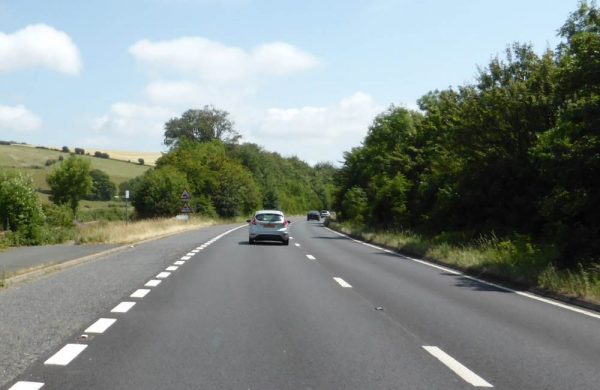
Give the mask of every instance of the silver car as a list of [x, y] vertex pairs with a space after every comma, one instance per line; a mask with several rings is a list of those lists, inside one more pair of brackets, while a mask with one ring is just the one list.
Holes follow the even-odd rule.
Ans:
[[285, 219], [283, 212], [276, 210], [261, 210], [256, 212], [254, 216], [251, 220], [246, 220], [249, 224], [249, 244], [252, 245], [258, 240], [279, 241], [286, 245], [289, 245], [289, 232], [288, 228], [291, 221]]

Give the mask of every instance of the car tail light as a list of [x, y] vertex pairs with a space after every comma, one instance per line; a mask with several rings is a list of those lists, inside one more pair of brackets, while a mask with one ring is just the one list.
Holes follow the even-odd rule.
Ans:
[[284, 227], [288, 227], [288, 222], [285, 218], [283, 224]]
[[257, 223], [256, 222], [256, 218], [253, 218], [251, 222], [252, 225], [256, 225]]

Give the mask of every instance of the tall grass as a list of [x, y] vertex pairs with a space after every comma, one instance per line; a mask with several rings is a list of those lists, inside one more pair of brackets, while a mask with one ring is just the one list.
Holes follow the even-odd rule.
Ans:
[[455, 267], [469, 273], [488, 276], [511, 282], [527, 288], [531, 287], [563, 295], [580, 298], [596, 303], [600, 303], [600, 264], [585, 267], [580, 265], [576, 270], [559, 270], [553, 265], [558, 258], [558, 251], [550, 245], [534, 244], [528, 236], [516, 235], [506, 238], [499, 238], [494, 235], [481, 236], [474, 240], [455, 234], [441, 234], [435, 237], [427, 237], [408, 231], [391, 232], [371, 230], [365, 227], [342, 223], [330, 222], [331, 227], [358, 238], [399, 251], [406, 254], [427, 259]]
[[193, 217], [188, 222], [182, 221], [178, 221], [172, 218], [155, 219], [132, 222], [126, 225], [123, 221], [100, 221], [93, 223], [86, 224], [79, 228], [77, 234], [75, 241], [80, 244], [85, 243], [130, 243], [158, 236], [180, 232], [213, 225], [218, 222], [212, 219], [197, 217]]

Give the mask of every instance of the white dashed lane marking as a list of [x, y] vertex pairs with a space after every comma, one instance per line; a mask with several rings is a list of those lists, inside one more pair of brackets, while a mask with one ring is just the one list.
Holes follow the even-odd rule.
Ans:
[[177, 266], [185, 264], [185, 261], [176, 261], [175, 260], [174, 265], [179, 265]]
[[161, 282], [161, 280], [157, 280], [153, 279], [149, 281], [144, 285], [147, 287], [154, 287], [158, 286]]
[[157, 273], [156, 278], [157, 278], [164, 279], [162, 278], [167, 278], [170, 274], [170, 272], [162, 272], [158, 274]]
[[181, 260], [190, 260], [191, 258], [191, 256], [185, 256], [181, 257]]
[[111, 312], [118, 313], [125, 313], [129, 311], [135, 304], [135, 302], [122, 302], [119, 304], [111, 310]]
[[166, 271], [176, 271], [178, 268], [178, 266], [170, 266], [166, 268]]
[[435, 346], [423, 346], [424, 349], [440, 361], [464, 380], [472, 385], [476, 387], [485, 387], [490, 388], [494, 386], [492, 385], [476, 374], [439, 348]]
[[87, 348], [87, 345], [81, 344], [67, 344], [60, 350], [55, 354], [47, 360], [45, 361], [44, 365], [59, 365], [63, 366], [67, 365], [74, 359], [82, 352]]
[[341, 278], [337, 277], [332, 278], [342, 287], [345, 288], [352, 288], [352, 286]]
[[106, 318], [100, 318], [93, 324], [87, 328], [84, 332], [85, 333], [93, 333], [100, 334], [104, 333], [107, 329], [117, 321], [116, 319]]
[[317, 259], [313, 256], [309, 254], [307, 254], [306, 257], [311, 260], [315, 260]]
[[195, 255], [197, 253], [191, 252], [190, 252], [186, 254], [186, 256], [190, 256], [190, 257]]
[[298, 243], [295, 243], [296, 248], [297, 247], [298, 247], [302, 246]]
[[9, 388], [9, 390], [39, 390], [40, 388], [44, 386], [44, 383], [37, 382], [19, 381]]
[[152, 290], [146, 289], [139, 289], [130, 295], [131, 298], [143, 298]]

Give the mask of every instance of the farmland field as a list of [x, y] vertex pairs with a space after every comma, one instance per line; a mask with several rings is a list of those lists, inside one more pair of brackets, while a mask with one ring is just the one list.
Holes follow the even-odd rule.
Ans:
[[[47, 175], [61, 163], [59, 162], [49, 166], [45, 165], [48, 160], [58, 160], [60, 155], [65, 159], [69, 157], [69, 153], [64, 153], [60, 151], [33, 147], [24, 145], [0, 145], [0, 169], [5, 170], [16, 170], [28, 174], [33, 178], [34, 184], [38, 190], [47, 191], [49, 188], [46, 182]], [[90, 160], [92, 169], [98, 169], [103, 171], [108, 174], [112, 182], [117, 186], [123, 182], [142, 174], [151, 167], [144, 165], [139, 165], [136, 158], [135, 162], [129, 162], [111, 159], [105, 159], [85, 155], [80, 157]], [[130, 156], [134, 156], [136, 152], [129, 152]]]

